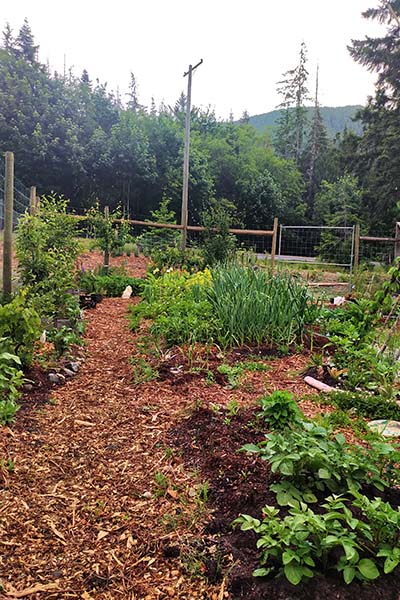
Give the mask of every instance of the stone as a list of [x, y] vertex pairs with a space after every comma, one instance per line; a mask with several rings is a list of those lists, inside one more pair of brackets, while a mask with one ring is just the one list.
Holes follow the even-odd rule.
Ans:
[[400, 437], [400, 422], [398, 421], [384, 419], [382, 420], [376, 420], [368, 422], [368, 427], [373, 431], [379, 433], [383, 436], [388, 437]]
[[65, 369], [75, 372], [73, 373], [77, 373], [79, 370], [80, 366], [78, 362], [76, 361], [72, 362], [70, 362], [65, 365]]
[[67, 368], [63, 368], [62, 370], [63, 374], [67, 377], [74, 377], [76, 373], [73, 371]]
[[147, 491], [145, 493], [144, 491], [143, 497], [147, 499], [151, 499], [152, 497], [152, 496], [151, 492]]
[[128, 285], [123, 292], [121, 297], [123, 298], [121, 299], [129, 299], [132, 295], [132, 291], [133, 291], [131, 286], [129, 285]]
[[50, 373], [48, 376], [49, 381], [54, 384], [60, 384], [62, 380], [60, 378], [58, 374], [54, 373]]
[[23, 386], [23, 391], [29, 392], [33, 390], [34, 389], [34, 385], [30, 383], [25, 383]]

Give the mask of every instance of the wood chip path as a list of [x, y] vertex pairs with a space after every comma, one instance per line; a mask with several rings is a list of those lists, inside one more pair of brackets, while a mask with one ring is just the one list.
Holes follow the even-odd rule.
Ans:
[[[202, 516], [196, 513], [196, 474], [185, 472], [178, 457], [165, 447], [165, 433], [186, 407], [196, 401], [196, 392], [172, 389], [168, 383], [150, 383], [139, 386], [132, 385], [132, 337], [126, 317], [130, 301], [106, 298], [96, 309], [88, 313], [87, 360], [77, 376], [52, 392], [51, 403], [19, 414], [15, 426], [0, 430], [1, 477], [0, 482], [0, 577], [3, 587], [0, 597], [9, 599], [27, 597], [33, 600], [81, 598], [85, 600], [148, 600], [169, 598], [221, 600], [227, 596], [224, 585], [212, 586], [202, 579], [191, 577], [188, 566], [195, 537], [199, 534]], [[156, 473], [162, 473], [166, 484], [162, 495], [157, 498]], [[166, 548], [180, 547], [181, 558], [165, 558]], [[14, 472], [9, 474], [3, 462], [10, 458], [16, 462]]]

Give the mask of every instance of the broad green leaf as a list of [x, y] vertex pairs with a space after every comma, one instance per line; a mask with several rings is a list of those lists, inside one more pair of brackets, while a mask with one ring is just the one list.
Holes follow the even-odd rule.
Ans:
[[343, 571], [343, 574], [344, 580], [346, 584], [350, 584], [353, 580], [355, 576], [356, 570], [354, 567], [350, 566], [346, 566]]
[[361, 559], [357, 566], [361, 574], [367, 579], [371, 580], [375, 579], [379, 576], [379, 572], [377, 568], [375, 563], [370, 559]]
[[387, 574], [393, 571], [398, 565], [400, 561], [400, 560], [393, 557], [387, 557], [384, 564], [384, 573]]
[[292, 563], [290, 563], [284, 567], [284, 574], [291, 584], [296, 585], [302, 580], [303, 575], [303, 571], [302, 567], [299, 566]]
[[255, 577], [263, 577], [269, 574], [270, 573], [270, 569], [263, 568], [259, 568], [255, 570], [254, 570], [252, 574]]

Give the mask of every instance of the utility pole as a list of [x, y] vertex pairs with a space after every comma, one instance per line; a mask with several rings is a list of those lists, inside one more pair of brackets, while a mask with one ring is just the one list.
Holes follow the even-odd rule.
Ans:
[[13, 218], [14, 188], [14, 156], [13, 152], [5, 152], [5, 168], [4, 191], [4, 227], [3, 250], [3, 292], [6, 299], [10, 300], [12, 292], [12, 240]]
[[189, 65], [188, 72], [184, 73], [184, 77], [188, 76], [188, 87], [186, 103], [185, 141], [184, 152], [183, 180], [182, 197], [181, 223], [182, 229], [182, 239], [181, 246], [182, 250], [186, 250], [187, 238], [188, 212], [188, 194], [189, 172], [190, 133], [191, 100], [192, 75], [193, 71], [203, 63], [203, 58], [195, 66]]

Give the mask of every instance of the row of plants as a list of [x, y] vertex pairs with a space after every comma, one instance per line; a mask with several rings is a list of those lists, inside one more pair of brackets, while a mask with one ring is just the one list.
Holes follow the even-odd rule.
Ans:
[[18, 402], [24, 380], [24, 374], [32, 365], [39, 338], [46, 332], [47, 341], [53, 342], [58, 356], [73, 343], [78, 343], [84, 330], [84, 325], [81, 317], [78, 298], [70, 293], [75, 284], [75, 262], [79, 252], [79, 245], [76, 238], [76, 221], [67, 214], [68, 202], [63, 198], [52, 196], [41, 200], [40, 214], [25, 214], [19, 220], [16, 238], [16, 251], [18, 262], [18, 289], [13, 298], [3, 298], [0, 308], [0, 421], [4, 424], [12, 422], [19, 407]]
[[276, 506], [264, 506], [261, 518], [243, 514], [233, 522], [244, 531], [253, 531], [257, 538], [257, 547], [260, 551], [260, 566], [254, 572], [254, 576], [269, 577], [282, 574], [294, 585], [322, 573], [337, 571], [348, 585], [354, 580], [370, 581], [393, 571], [400, 564], [400, 509], [383, 500], [384, 490], [398, 485], [400, 480], [399, 460], [400, 454], [398, 448], [379, 439], [367, 448], [347, 443], [343, 434], [333, 435], [331, 431], [315, 423], [306, 421], [292, 395], [286, 392], [277, 392], [262, 399], [259, 417], [265, 420], [270, 431], [261, 443], [245, 445], [242, 450], [256, 455], [268, 462], [277, 479], [269, 488], [276, 494]]
[[[321, 332], [328, 336], [330, 342], [326, 349], [328, 353], [326, 364], [327, 370], [338, 386], [349, 391], [367, 390], [373, 394], [390, 398], [396, 394], [394, 385], [398, 372], [398, 350], [399, 346], [398, 323], [400, 312], [399, 296], [400, 292], [400, 261], [398, 260], [388, 272], [387, 277], [371, 297], [354, 298], [343, 306], [332, 308], [324, 307], [319, 315], [318, 326]], [[321, 356], [320, 361], [322, 366], [323, 357]]]
[[306, 326], [316, 320], [319, 312], [319, 304], [312, 300], [306, 286], [287, 275], [272, 275], [264, 270], [257, 270], [232, 262], [192, 274], [184, 271], [171, 270], [160, 275], [157, 268], [147, 278], [143, 288], [143, 301], [131, 308], [131, 328], [136, 329], [143, 318], [152, 320], [149, 333], [157, 339], [160, 345], [171, 346], [196, 342], [213, 343], [223, 347], [264, 344], [286, 352], [293, 344], [300, 343]]

